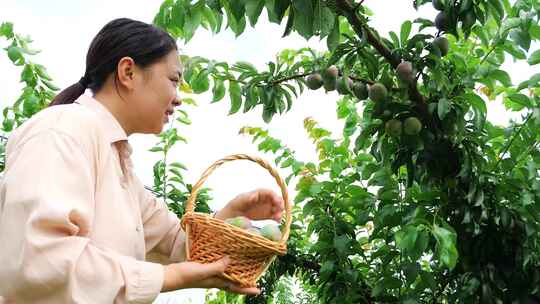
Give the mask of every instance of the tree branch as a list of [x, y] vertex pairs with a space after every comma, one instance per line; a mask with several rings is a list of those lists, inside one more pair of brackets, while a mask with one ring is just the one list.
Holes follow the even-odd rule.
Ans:
[[[316, 72], [306, 72], [308, 73], [299, 74], [287, 77], [280, 79], [275, 80], [270, 82], [271, 85], [274, 85], [283, 82], [298, 78], [300, 78], [308, 76]], [[349, 75], [349, 78], [355, 81], [358, 81], [364, 83], [370, 84], [374, 84], [375, 82], [371, 80], [360, 78], [353, 75]]]
[[532, 117], [534, 112], [535, 111], [531, 111], [526, 118], [523, 123], [516, 132], [506, 146], [500, 155], [498, 160], [494, 166], [492, 171], [496, 170], [499, 164], [502, 160], [504, 156], [508, 151], [514, 141], [519, 135], [524, 127]]
[[145, 189], [151, 192], [155, 195], [161, 195], [161, 193], [158, 193], [160, 192], [154, 190], [152, 187], [146, 186], [145, 185]]
[[287, 77], [284, 78], [271, 81], [270, 84], [273, 85], [290, 80], [298, 78], [301, 78], [309, 75], [313, 73], [314, 72], [307, 72], [309, 73], [299, 74]]
[[340, 10], [344, 17], [346, 17], [349, 22], [353, 27], [355, 31], [359, 36], [363, 36], [363, 32], [366, 32], [367, 41], [392, 65], [395, 69], [400, 62], [399, 58], [392, 56], [391, 50], [386, 47], [379, 38], [377, 38], [371, 29], [360, 20], [356, 14], [352, 5], [348, 0], [337, 0], [336, 2], [337, 6]]
[[[351, 3], [347, 0], [336, 0], [336, 4], [338, 9], [344, 17], [345, 16], [357, 34], [362, 37], [365, 32], [367, 40], [390, 64], [395, 69], [400, 64], [400, 58], [393, 56], [390, 49], [385, 46], [379, 38], [377, 38], [371, 28], [370, 28], [359, 19]], [[419, 112], [423, 116], [426, 121], [430, 121], [430, 118], [427, 104], [424, 97], [421, 94], [418, 89], [416, 80], [408, 85], [409, 96], [411, 100], [415, 102]]]

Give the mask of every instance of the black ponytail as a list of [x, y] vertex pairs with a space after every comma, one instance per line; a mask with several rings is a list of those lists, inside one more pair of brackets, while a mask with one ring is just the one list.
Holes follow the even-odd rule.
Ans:
[[164, 57], [171, 51], [177, 49], [176, 41], [165, 31], [151, 24], [125, 18], [120, 18], [112, 21], [105, 25], [93, 39], [88, 51], [86, 59], [86, 73], [79, 81], [60, 92], [48, 106], [73, 103], [79, 97], [84, 93], [87, 88], [92, 90], [95, 93], [101, 89], [109, 75], [116, 72], [117, 65], [120, 59], [127, 56], [131, 57], [137, 65], [143, 68], [152, 64]]

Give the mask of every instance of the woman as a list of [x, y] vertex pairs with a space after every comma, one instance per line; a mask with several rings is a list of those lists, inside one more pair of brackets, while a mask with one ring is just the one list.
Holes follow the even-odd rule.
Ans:
[[[167, 208], [166, 204], [147, 191], [131, 169], [129, 136], [136, 133], [159, 134], [170, 115], [181, 102], [177, 98], [177, 87], [181, 80], [182, 74], [176, 43], [168, 33], [150, 24], [123, 18], [109, 22], [94, 38], [87, 54], [86, 73], [78, 82], [60, 93], [47, 108], [36, 114], [12, 133], [6, 146], [6, 167], [0, 187], [0, 294], [10, 303], [150, 303], [161, 292], [187, 288], [219, 288], [242, 294], [258, 294], [258, 288], [243, 288], [221, 277], [229, 262], [227, 256], [212, 264], [200, 264], [185, 261], [184, 235], [178, 217]], [[237, 196], [214, 216], [223, 219], [240, 215], [255, 219], [280, 219], [284, 201], [269, 189], [258, 189]], [[89, 88], [94, 95], [83, 94]], [[146, 260], [147, 255], [158, 258]]]

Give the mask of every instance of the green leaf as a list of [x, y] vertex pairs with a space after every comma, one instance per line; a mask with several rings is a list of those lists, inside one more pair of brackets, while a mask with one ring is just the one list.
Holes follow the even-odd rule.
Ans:
[[35, 66], [35, 70], [38, 75], [42, 78], [49, 81], [52, 81], [52, 79], [47, 72], [45, 67], [43, 65], [37, 64]]
[[245, 4], [248, 2], [253, 2], [252, 0], [248, 1], [238, 0], [230, 0], [226, 2], [228, 2], [230, 11], [236, 20], [239, 20], [243, 18], [246, 12], [245, 8]]
[[313, 11], [314, 9], [312, 5], [312, 0], [292, 0], [292, 6], [295, 12], [294, 25], [295, 30], [303, 37], [308, 40], [313, 34], [313, 15], [314, 15]]
[[451, 270], [455, 267], [458, 257], [458, 253], [456, 247], [456, 236], [455, 232], [449, 230], [443, 227], [441, 227], [435, 224], [433, 227], [432, 232], [437, 242], [437, 258]]
[[229, 94], [231, 101], [231, 108], [229, 114], [230, 115], [231, 115], [237, 112], [241, 107], [242, 103], [240, 86], [239, 86], [238, 82], [234, 81], [229, 81]]
[[491, 5], [495, 10], [498, 16], [496, 18], [500, 20], [504, 18], [504, 9], [502, 4], [500, 0], [488, 0]]
[[509, 41], [508, 41], [504, 44], [503, 48], [505, 51], [517, 59], [519, 59], [523, 60], [527, 58], [526, 55], [526, 53], [519, 49], [519, 48]]
[[21, 74], [21, 81], [22, 81], [26, 82], [28, 86], [34, 87], [36, 84], [37, 80], [35, 76], [34, 77], [34, 72], [33, 65], [31, 64], [26, 64]]
[[392, 31], [391, 32], [390, 30], [389, 35], [392, 40], [394, 44], [394, 47], [398, 48], [400, 46], [400, 42], [399, 38], [398, 38], [396, 33]]
[[293, 29], [294, 21], [295, 10], [290, 10], [284, 32], [282, 36], [283, 37], [285, 37], [289, 35]]
[[191, 86], [192, 89], [195, 94], [199, 94], [205, 92], [209, 89], [209, 86], [208, 71], [205, 69], [198, 74], [196, 78], [192, 81]]
[[332, 260], [328, 260], [324, 262], [320, 269], [320, 271], [321, 279], [324, 280], [328, 278], [330, 276], [334, 269], [334, 263]]
[[170, 163], [169, 166], [170, 166], [181, 169], [186, 170], [188, 169], [181, 163], [177, 162], [172, 162], [174, 163]]
[[412, 22], [408, 20], [401, 25], [400, 40], [401, 38], [401, 45], [405, 45], [411, 31], [412, 26]]
[[420, 230], [418, 233], [418, 238], [417, 236], [416, 244], [414, 248], [412, 256], [415, 258], [419, 258], [422, 254], [427, 248], [429, 241], [429, 234], [428, 232], [424, 230]]
[[417, 227], [413, 226], [406, 226], [395, 234], [396, 246], [405, 252], [412, 252], [416, 244], [416, 241], [418, 236], [418, 232]]
[[419, 274], [421, 269], [419, 264], [417, 263], [407, 263], [403, 268], [405, 276], [406, 276], [407, 284], [412, 284], [416, 279]]
[[334, 239], [334, 247], [339, 255], [341, 256], [345, 256], [348, 254], [348, 250], [350, 242], [351, 241], [349, 237], [345, 235], [339, 235], [341, 236], [336, 236]]
[[38, 112], [40, 110], [39, 99], [34, 93], [30, 94], [24, 98], [23, 105], [23, 115], [26, 117], [30, 117], [34, 114]]
[[296, 161], [292, 158], [289, 158], [287, 159], [281, 163], [280, 168], [285, 168], [291, 166]]
[[375, 285], [371, 292], [372, 297], [378, 298], [376, 297], [378, 297], [382, 294], [385, 289], [385, 285], [384, 287], [383, 282], [382, 279], [380, 282]]
[[202, 12], [203, 19], [202, 24], [207, 24], [206, 28], [212, 32], [217, 33], [220, 29], [217, 22], [216, 16], [213, 10], [205, 6]]
[[19, 66], [24, 64], [25, 60], [23, 56], [23, 53], [21, 48], [15, 46], [11, 46], [7, 48], [8, 57], [15, 65]]
[[192, 121], [191, 123], [191, 120], [186, 116], [182, 117], [178, 117], [176, 120], [181, 123], [187, 125], [191, 125]]
[[491, 77], [499, 81], [503, 86], [507, 87], [511, 87], [512, 85], [511, 79], [508, 73], [505, 71], [497, 69], [498, 70], [495, 70], [490, 73], [490, 77]]
[[51, 82], [47, 80], [43, 79], [41, 79], [41, 80], [46, 87], [53, 91], [59, 91], [60, 89], [60, 88], [56, 86]]
[[519, 29], [515, 29], [510, 32], [510, 38], [518, 45], [525, 50], [528, 51], [530, 47], [531, 43], [531, 38], [528, 32]]
[[250, 1], [246, 1], [245, 6], [246, 13], [249, 19], [250, 24], [252, 27], [256, 24], [264, 6], [265, 2], [264, 0], [248, 0]]
[[540, 82], [540, 73], [536, 73], [538, 74], [534, 74], [529, 80], [524, 81], [521, 83], [519, 85], [516, 89], [516, 91], [520, 91], [526, 88], [530, 88], [539, 86]]
[[375, 297], [381, 296], [384, 292], [385, 291], [389, 289], [395, 289], [400, 288], [402, 284], [401, 280], [398, 279], [393, 277], [383, 277], [383, 279], [376, 284], [372, 290], [372, 296]]
[[238, 13], [233, 9], [227, 9], [226, 8], [228, 25], [235, 34], [236, 38], [237, 37], [244, 32], [246, 25], [246, 20], [244, 16], [242, 15], [238, 15], [240, 19], [238, 19], [233, 15]]
[[214, 82], [214, 86], [212, 91], [213, 95], [212, 103], [219, 101], [225, 96], [225, 88], [224, 81], [221, 79], [215, 79]]
[[531, 101], [530, 101], [529, 97], [523, 94], [519, 93], [515, 93], [507, 96], [510, 100], [524, 107], [532, 107]]
[[272, 112], [271, 108], [267, 107], [264, 107], [263, 110], [262, 117], [264, 122], [266, 123], [270, 123], [274, 114], [274, 112]]
[[444, 119], [449, 112], [451, 108], [450, 102], [445, 98], [441, 98], [438, 103], [437, 112], [440, 120], [444, 120]]
[[173, 181], [183, 185], [185, 185], [185, 183], [182, 178], [181, 178], [177, 176], [172, 176], [174, 177], [170, 177], [169, 180], [169, 181]]
[[265, 5], [267, 9], [268, 14], [268, 18], [270, 22], [276, 23], [280, 24], [288, 7], [290, 6], [291, 2], [290, 0], [274, 0], [272, 1], [265, 1]]
[[535, 65], [540, 63], [540, 50], [535, 50], [528, 59], [529, 66], [530, 65]]
[[334, 24], [335, 16], [334, 12], [327, 7], [323, 5], [318, 0], [316, 3], [313, 28], [314, 32], [319, 31], [319, 36], [321, 39], [328, 36], [331, 32], [333, 28]]
[[339, 20], [336, 16], [334, 26], [331, 32], [327, 38], [327, 44], [328, 48], [330, 51], [334, 51], [338, 45], [339, 43], [340, 33], [339, 24]]
[[246, 113], [254, 107], [256, 106], [259, 100], [258, 91], [256, 86], [255, 85], [251, 85], [247, 91], [246, 99], [244, 105], [244, 111], [242, 112]]
[[484, 191], [481, 189], [479, 189], [476, 194], [475, 202], [475, 206], [483, 206], [484, 196]]
[[8, 132], [12, 131], [13, 129], [14, 123], [13, 119], [7, 118], [6, 117], [3, 121], [2, 128], [3, 126], [3, 131]]
[[6, 38], [10, 39], [14, 36], [13, 29], [13, 24], [9, 22], [5, 22], [0, 25], [0, 37], [3, 36], [8, 37]]
[[202, 18], [203, 14], [203, 7], [205, 6], [199, 5], [191, 6], [189, 10], [186, 10], [184, 25], [182, 29], [184, 32], [184, 38], [187, 43], [193, 36], [196, 30], [201, 23]]
[[530, 36], [537, 40], [539, 40], [540, 38], [540, 25], [536, 24], [531, 24], [531, 26], [529, 30]]
[[481, 97], [474, 93], [468, 93], [464, 94], [464, 96], [471, 105], [475, 114], [475, 125], [479, 130], [483, 129], [484, 124], [486, 120], [487, 107], [484, 101]]
[[435, 292], [437, 289], [437, 284], [432, 273], [424, 271], [423, 270], [420, 274], [421, 277], [423, 282], [428, 287], [433, 291]]
[[182, 101], [182, 103], [188, 105], [192, 105], [197, 106], [197, 105], [196, 101], [192, 98], [183, 98]]

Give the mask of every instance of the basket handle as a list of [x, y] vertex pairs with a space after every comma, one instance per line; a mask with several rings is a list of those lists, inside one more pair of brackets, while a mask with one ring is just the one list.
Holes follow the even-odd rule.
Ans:
[[280, 187], [285, 206], [286, 216], [286, 220], [284, 229], [280, 243], [284, 243], [288, 239], [290, 231], [290, 226], [292, 221], [291, 208], [288, 197], [288, 192], [285, 183], [274, 168], [261, 158], [244, 154], [235, 154], [223, 158], [217, 161], [205, 170], [198, 182], [193, 187], [189, 198], [188, 199], [186, 207], [186, 214], [195, 212], [194, 211], [196, 203], [195, 203], [198, 192], [211, 173], [218, 167], [227, 162], [238, 160], [249, 160], [258, 164], [269, 171]]

